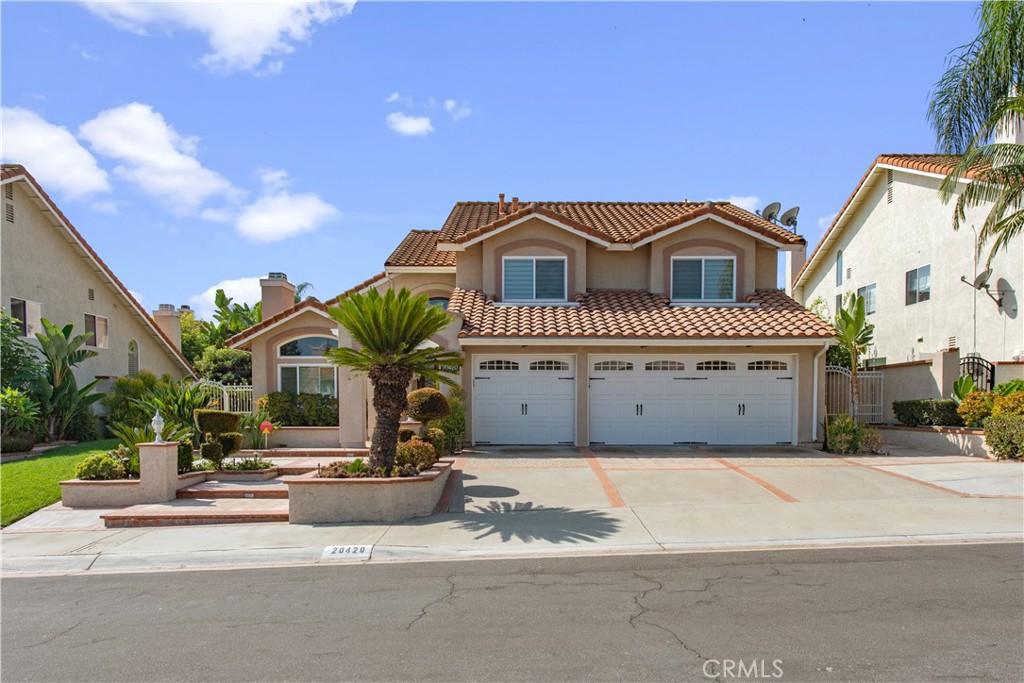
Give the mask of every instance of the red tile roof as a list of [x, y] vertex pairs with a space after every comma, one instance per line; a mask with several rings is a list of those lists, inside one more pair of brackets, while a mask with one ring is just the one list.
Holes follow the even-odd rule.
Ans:
[[438, 236], [438, 242], [461, 243], [480, 237], [533, 213], [558, 221], [595, 238], [610, 243], [635, 243], [684, 223], [710, 214], [733, 222], [783, 244], [792, 245], [805, 244], [803, 238], [750, 212], [726, 202], [538, 202], [522, 203], [517, 211], [513, 212], [509, 203], [502, 214], [498, 202], [460, 202], [455, 205]]
[[456, 252], [437, 252], [438, 231], [424, 230], [412, 230], [386, 260], [385, 267], [456, 267]]
[[115, 288], [131, 305], [135, 312], [158, 338], [165, 344], [171, 354], [190, 375], [197, 377], [196, 371], [181, 351], [164, 333], [152, 318], [108, 266], [99, 256], [33, 176], [21, 164], [3, 164], [0, 170], [0, 182], [23, 179], [38, 193], [49, 210], [55, 214], [75, 239], [110, 280], [114, 284]]
[[579, 307], [495, 305], [494, 298], [479, 291], [456, 289], [452, 295], [448, 310], [464, 319], [461, 337], [517, 337], [597, 338], [740, 339], [832, 338], [835, 333], [832, 327], [779, 290], [759, 290], [745, 298], [746, 303], [756, 303], [756, 307], [671, 306], [667, 297], [643, 291], [629, 290], [594, 290], [576, 296]]

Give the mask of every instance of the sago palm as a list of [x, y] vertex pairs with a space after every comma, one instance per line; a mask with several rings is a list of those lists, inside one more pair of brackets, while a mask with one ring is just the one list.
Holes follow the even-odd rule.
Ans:
[[858, 413], [859, 393], [858, 368], [861, 356], [873, 342], [874, 326], [866, 320], [865, 302], [862, 296], [854, 296], [849, 298], [846, 307], [840, 309], [835, 322], [837, 333], [836, 339], [840, 346], [847, 350], [850, 356], [851, 384], [851, 403], [853, 418], [856, 419]]
[[423, 348], [424, 342], [448, 326], [454, 318], [442, 309], [429, 304], [426, 296], [412, 296], [406, 288], [396, 292], [390, 289], [383, 295], [372, 289], [365, 295], [353, 294], [329, 309], [334, 319], [352, 335], [358, 347], [330, 349], [328, 354], [333, 363], [367, 374], [373, 387], [373, 405], [376, 412], [376, 421], [371, 441], [370, 457], [371, 465], [388, 469], [394, 466], [401, 414], [407, 407], [407, 390], [414, 375], [449, 385], [455, 384], [447, 374], [454, 372], [462, 363], [462, 354], [433, 347]]

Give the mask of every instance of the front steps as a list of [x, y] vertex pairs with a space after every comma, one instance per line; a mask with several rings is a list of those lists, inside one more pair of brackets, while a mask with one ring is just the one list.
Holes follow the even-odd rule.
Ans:
[[102, 515], [106, 528], [121, 528], [241, 523], [248, 524], [267, 522], [287, 522], [289, 517], [287, 500], [262, 498], [258, 499], [232, 498], [202, 499], [186, 498], [166, 503], [131, 506], [119, 511]]
[[264, 481], [238, 482], [225, 482], [213, 480], [180, 489], [176, 495], [180, 499], [288, 499], [287, 485], [279, 478], [275, 478]]

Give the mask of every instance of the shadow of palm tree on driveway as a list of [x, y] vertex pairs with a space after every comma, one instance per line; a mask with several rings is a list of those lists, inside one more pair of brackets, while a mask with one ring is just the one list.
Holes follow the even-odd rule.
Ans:
[[622, 527], [621, 522], [604, 512], [596, 510], [535, 506], [532, 502], [514, 503], [491, 501], [488, 505], [467, 513], [456, 523], [459, 527], [472, 532], [481, 532], [474, 538], [479, 539], [498, 534], [503, 542], [510, 542], [514, 537], [525, 542], [541, 540], [553, 543], [575, 543], [593, 542], [610, 537]]

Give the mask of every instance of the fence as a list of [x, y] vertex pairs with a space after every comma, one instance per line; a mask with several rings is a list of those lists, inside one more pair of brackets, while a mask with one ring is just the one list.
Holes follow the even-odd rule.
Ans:
[[[881, 423], [884, 418], [883, 385], [883, 373], [879, 371], [858, 371], [858, 381], [859, 397], [857, 415], [858, 421], [870, 423]], [[839, 366], [826, 366], [826, 410], [829, 415], [852, 414], [852, 390], [851, 371], [847, 368]]]
[[254, 408], [253, 389], [252, 385], [228, 385], [208, 380], [201, 380], [195, 384], [195, 387], [210, 396], [212, 400], [216, 402], [219, 409], [238, 413], [252, 413]]

